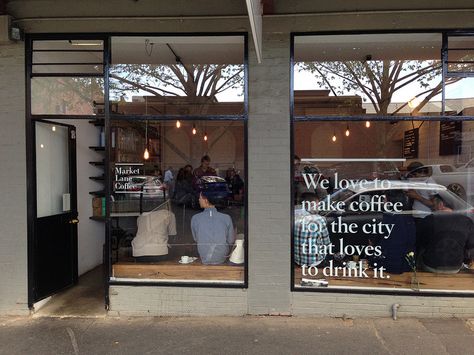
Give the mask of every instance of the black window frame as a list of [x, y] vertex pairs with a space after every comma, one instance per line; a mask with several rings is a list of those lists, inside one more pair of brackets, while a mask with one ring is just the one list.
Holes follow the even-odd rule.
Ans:
[[[447, 50], [449, 37], [464, 36], [474, 36], [474, 29], [461, 30], [457, 29], [422, 29], [418, 30], [387, 30], [365, 31], [329, 31], [307, 32], [290, 32], [290, 136], [290, 159], [291, 163], [290, 170], [290, 197], [291, 209], [290, 222], [290, 248], [291, 252], [290, 263], [290, 292], [303, 292], [356, 294], [383, 295], [437, 297], [465, 297], [474, 298], [474, 290], [470, 292], [448, 290], [430, 291], [399, 290], [357, 289], [350, 286], [334, 288], [313, 288], [295, 287], [294, 236], [294, 213], [295, 209], [294, 200], [295, 187], [293, 183], [294, 169], [293, 159], [295, 154], [295, 147], [294, 126], [296, 122], [322, 122], [375, 121], [386, 121], [390, 122], [403, 121], [431, 121], [435, 122], [452, 121], [474, 121], [474, 116], [444, 116], [445, 98], [444, 84], [447, 73]], [[442, 94], [442, 114], [438, 116], [388, 116], [358, 115], [348, 116], [338, 115], [330, 116], [308, 115], [299, 116], [295, 115], [294, 92], [294, 79], [295, 61], [294, 50], [296, 37], [309, 36], [352, 35], [381, 34], [415, 34], [417, 33], [439, 33], [442, 37], [442, 47], [441, 51], [443, 87]], [[474, 73], [454, 74], [465, 77], [474, 77]]]

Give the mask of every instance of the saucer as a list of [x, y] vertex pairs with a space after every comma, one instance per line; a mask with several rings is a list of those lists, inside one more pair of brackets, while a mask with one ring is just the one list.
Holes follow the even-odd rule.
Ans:
[[190, 257], [188, 262], [184, 262], [181, 260], [178, 261], [178, 263], [183, 264], [189, 264], [195, 261], [196, 260], [198, 259], [195, 257]]

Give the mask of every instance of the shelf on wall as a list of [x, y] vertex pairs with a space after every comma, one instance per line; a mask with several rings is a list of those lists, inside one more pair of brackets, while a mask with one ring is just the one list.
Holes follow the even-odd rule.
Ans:
[[105, 151], [105, 146], [89, 146], [89, 150], [90, 149], [97, 151]]
[[101, 161], [90, 161], [89, 164], [95, 166], [104, 166], [105, 162], [103, 160]]
[[105, 125], [105, 123], [104, 119], [93, 119], [95, 120], [91, 120], [88, 122], [94, 125], [94, 126], [101, 127]]
[[105, 217], [103, 216], [92, 216], [88, 218], [95, 221], [104, 222], [105, 222]]
[[100, 175], [102, 176], [92, 176], [88, 178], [95, 181], [104, 181], [105, 178], [104, 175]]
[[97, 191], [93, 191], [89, 192], [89, 194], [94, 196], [101, 197], [105, 196], [105, 190], [101, 190]]

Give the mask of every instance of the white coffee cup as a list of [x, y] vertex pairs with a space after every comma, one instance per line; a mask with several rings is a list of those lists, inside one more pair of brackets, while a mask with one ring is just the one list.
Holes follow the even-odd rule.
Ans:
[[188, 256], [181, 256], [181, 260], [180, 258], [181, 263], [189, 263], [190, 261], [190, 257]]
[[352, 269], [356, 268], [357, 267], [357, 263], [354, 261], [348, 261], [346, 265], [347, 268]]

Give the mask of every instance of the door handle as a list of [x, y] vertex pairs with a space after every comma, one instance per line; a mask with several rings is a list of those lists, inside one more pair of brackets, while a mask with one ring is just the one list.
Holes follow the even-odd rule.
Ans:
[[69, 224], [75, 224], [79, 223], [79, 220], [77, 219], [73, 219], [69, 221]]

